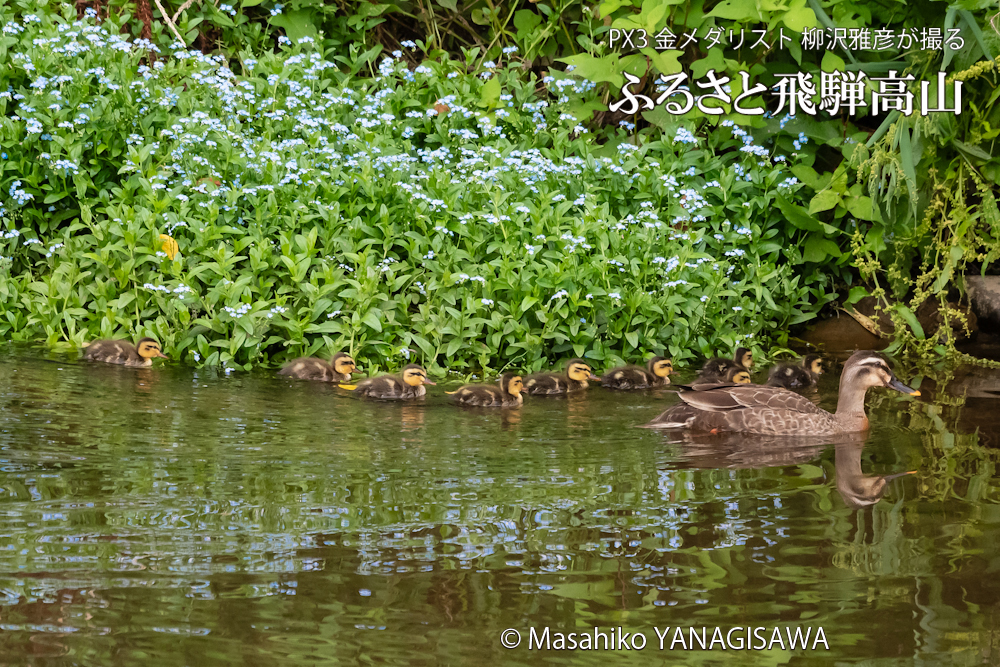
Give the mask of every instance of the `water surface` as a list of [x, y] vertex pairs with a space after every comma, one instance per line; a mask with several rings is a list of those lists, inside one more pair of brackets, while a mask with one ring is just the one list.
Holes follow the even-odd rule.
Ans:
[[[596, 389], [572, 400], [529, 397], [520, 411], [463, 410], [449, 405], [436, 387], [426, 402], [410, 405], [364, 402], [334, 388], [259, 373], [227, 376], [177, 366], [137, 369], [89, 365], [23, 348], [0, 348], [0, 664], [109, 665], [565, 664], [598, 665], [611, 660], [661, 664], [827, 665], [996, 664], [1000, 661], [1000, 487], [995, 469], [1000, 438], [1000, 374], [975, 370], [937, 383], [925, 377], [919, 401], [876, 390], [869, 394], [872, 433], [856, 442], [756, 442], [738, 438], [691, 438], [636, 428], [677, 400], [670, 391], [618, 394]], [[830, 650], [658, 650], [655, 628], [714, 627], [823, 628]], [[528, 650], [529, 630], [641, 632], [650, 641], [642, 652]], [[835, 406], [836, 377], [826, 376], [817, 399], [826, 408]], [[499, 640], [508, 627], [521, 632], [522, 645], [506, 651]], [[913, 470], [917, 473], [883, 483], [879, 476]]]

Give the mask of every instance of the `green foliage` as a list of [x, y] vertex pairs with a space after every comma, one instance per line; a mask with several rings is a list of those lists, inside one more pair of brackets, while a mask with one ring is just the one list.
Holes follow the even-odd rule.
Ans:
[[[0, 73], [2, 123], [0, 187], [8, 213], [0, 223], [0, 336], [80, 343], [92, 337], [155, 335], [173, 357], [245, 368], [297, 355], [349, 349], [370, 367], [412, 348], [429, 366], [538, 368], [570, 354], [611, 362], [666, 350], [679, 361], [730, 349], [747, 338], [784, 344], [786, 326], [811, 319], [832, 296], [819, 263], [837, 251], [818, 238], [829, 230], [806, 211], [783, 158], [731, 123], [697, 140], [682, 125], [632, 144], [620, 129], [598, 146], [578, 120], [599, 106], [594, 85], [582, 79], [524, 77], [516, 59], [468, 69], [479, 57], [475, 48], [457, 62], [438, 50], [412, 71], [396, 58], [382, 58], [375, 79], [355, 77], [376, 55], [355, 45], [327, 61], [308, 37], [278, 53], [237, 54], [243, 75], [230, 72], [227, 60], [181, 49], [153, 58], [121, 38], [114, 17], [99, 26], [49, 14], [5, 33], [1, 42], [13, 65]], [[162, 233], [175, 238], [181, 252], [171, 259], [163, 251]]]

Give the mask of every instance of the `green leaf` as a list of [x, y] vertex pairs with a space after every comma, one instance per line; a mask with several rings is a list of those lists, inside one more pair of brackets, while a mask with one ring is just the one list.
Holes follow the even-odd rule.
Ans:
[[851, 305], [870, 295], [866, 287], [861, 286], [857, 286], [850, 289], [849, 294], [844, 305]]
[[870, 221], [874, 220], [874, 215], [872, 201], [870, 197], [866, 196], [860, 196], [856, 197], [850, 197], [846, 200], [845, 205], [851, 215], [861, 220]]
[[790, 10], [781, 17], [782, 22], [793, 31], [797, 32], [801, 32], [808, 27], [817, 27], [819, 24], [815, 13], [812, 9], [802, 6]]
[[901, 304], [897, 304], [896, 308], [905, 321], [910, 327], [917, 339], [922, 340], [926, 337], [923, 329], [913, 312], [907, 307]]
[[[312, 12], [308, 10], [293, 10], [281, 14], [271, 19], [271, 24], [280, 27], [284, 29], [288, 38], [295, 42], [304, 37], [311, 37], [315, 38], [318, 33], [316, 26], [314, 22]], [[370, 3], [362, 3], [362, 5], [366, 5]]]
[[574, 66], [574, 74], [578, 75], [595, 83], [609, 82], [614, 89], [620, 89], [625, 81], [622, 71], [619, 53], [615, 52], [606, 56], [600, 57], [595, 57], [585, 53], [557, 59], [565, 64]]
[[637, 331], [633, 331], [625, 333], [625, 337], [628, 343], [634, 348], [638, 348], [639, 332]]
[[844, 71], [845, 69], [845, 63], [843, 59], [838, 56], [831, 50], [827, 50], [823, 56], [821, 66], [821, 70], [825, 72]]
[[535, 30], [542, 22], [542, 17], [535, 12], [527, 9], [522, 9], [515, 13], [513, 21], [519, 38], [523, 39], [535, 31]]
[[369, 310], [361, 321], [366, 324], [377, 332], [382, 333], [382, 325], [379, 316], [379, 312], [374, 310]]
[[487, 107], [494, 106], [499, 99], [502, 89], [498, 76], [494, 75], [483, 85], [480, 91], [480, 106]]
[[832, 209], [842, 201], [842, 196], [833, 190], [828, 189], [819, 192], [811, 199], [809, 207], [809, 213], [812, 214]]
[[971, 12], [965, 9], [961, 9], [957, 12], [961, 18], [972, 31], [977, 42], [988, 60], [993, 60], [993, 56], [987, 44], [983, 33], [979, 26], [977, 21]]
[[[978, 147], [953, 139], [951, 142], [965, 157], [971, 161], [972, 158], [984, 161], [988, 161], [992, 159], [991, 155]], [[46, 197], [46, 204], [48, 201], [48, 197]]]
[[795, 227], [808, 231], [821, 232], [823, 229], [820, 223], [803, 208], [786, 200], [778, 194], [775, 199], [779, 209], [788, 221]]
[[900, 163], [907, 181], [908, 192], [910, 196], [911, 202], [916, 198], [916, 192], [917, 186], [915, 165], [912, 151], [909, 126], [904, 123], [900, 123], [897, 130], [897, 134], [899, 142]]
[[723, 0], [710, 12], [705, 16], [710, 17], [716, 17], [741, 22], [751, 22], [755, 23], [764, 21], [757, 7], [757, 3], [752, 0]]
[[836, 243], [820, 235], [813, 234], [808, 237], [804, 245], [803, 258], [806, 261], [815, 262], [819, 263], [825, 261], [829, 257], [838, 257], [842, 254]]

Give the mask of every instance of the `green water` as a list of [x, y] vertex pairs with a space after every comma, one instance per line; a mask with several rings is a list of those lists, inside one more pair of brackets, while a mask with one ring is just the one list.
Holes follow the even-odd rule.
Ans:
[[[1000, 488], [995, 470], [1000, 429], [1000, 376], [977, 371], [940, 387], [925, 377], [919, 402], [875, 390], [868, 397], [873, 430], [862, 443], [756, 442], [745, 439], [689, 438], [636, 428], [677, 399], [669, 392], [613, 394], [596, 388], [574, 401], [528, 397], [521, 411], [462, 410], [443, 401], [440, 385], [422, 405], [379, 404], [357, 400], [333, 388], [261, 374], [228, 376], [180, 367], [133, 369], [87, 365], [0, 345], [0, 664], [82, 665], [547, 664], [858, 664], [1000, 664]], [[757, 650], [659, 650], [657, 633], [688, 626], [731, 628], [822, 628], [829, 648]], [[528, 650], [529, 631], [590, 632], [641, 632], [649, 642], [642, 651]], [[507, 651], [499, 640], [508, 627], [522, 633], [521, 646]], [[836, 378], [826, 376], [821, 392], [824, 408], [834, 405]], [[890, 481], [879, 499], [877, 476], [912, 470], [918, 473]]]

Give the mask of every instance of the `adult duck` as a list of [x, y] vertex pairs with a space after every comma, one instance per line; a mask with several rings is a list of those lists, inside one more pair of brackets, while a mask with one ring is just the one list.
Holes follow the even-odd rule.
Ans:
[[674, 428], [715, 433], [738, 432], [766, 435], [821, 436], [867, 431], [870, 423], [865, 413], [864, 401], [867, 390], [872, 387], [886, 387], [914, 396], [920, 396], [919, 392], [904, 385], [897, 379], [884, 357], [873, 351], [854, 352], [845, 365], [841, 378], [837, 411], [830, 413], [818, 407], [806, 398], [783, 388], [754, 385], [713, 384], [701, 383], [679, 393], [680, 401], [645, 426], [649, 428]]

